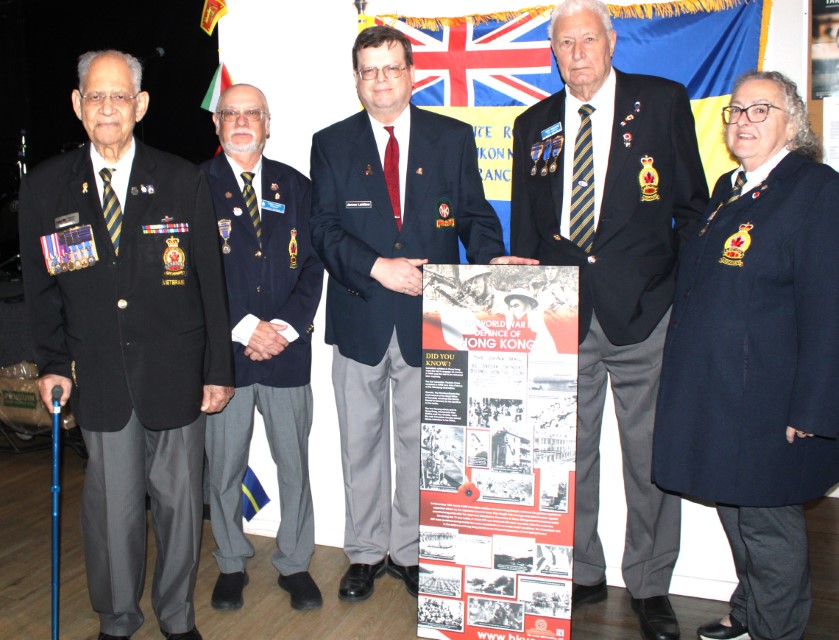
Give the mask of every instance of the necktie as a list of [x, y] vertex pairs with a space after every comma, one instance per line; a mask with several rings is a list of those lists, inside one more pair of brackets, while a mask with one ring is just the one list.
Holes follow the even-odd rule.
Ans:
[[243, 172], [241, 175], [244, 181], [243, 196], [251, 219], [253, 224], [260, 247], [261, 247], [261, 222], [259, 212], [256, 201], [256, 194], [252, 184], [255, 174], [252, 172]]
[[576, 138], [572, 171], [572, 188], [570, 210], [570, 239], [588, 253], [593, 243], [595, 199], [594, 188], [594, 171], [592, 141], [592, 129], [590, 117], [595, 108], [588, 104], [583, 104], [578, 111], [581, 117], [581, 124]]
[[733, 202], [739, 198], [742, 192], [742, 188], [746, 182], [746, 175], [744, 171], [740, 170], [737, 174], [734, 185], [732, 189], [731, 193], [725, 203], [727, 205]]
[[399, 146], [394, 134], [394, 126], [386, 126], [385, 129], [389, 135], [389, 139], [385, 150], [384, 169], [384, 173], [387, 187], [393, 210], [395, 221], [398, 229], [401, 230], [402, 226], [400, 195], [399, 164]]
[[116, 253], [118, 255], [123, 214], [120, 203], [111, 184], [112, 173], [116, 169], [102, 168], [99, 173], [103, 181], [103, 211], [107, 229]]

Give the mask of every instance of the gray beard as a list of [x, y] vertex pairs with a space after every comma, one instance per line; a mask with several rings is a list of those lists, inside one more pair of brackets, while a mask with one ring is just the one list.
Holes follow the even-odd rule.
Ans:
[[237, 145], [226, 142], [222, 142], [221, 145], [224, 151], [229, 155], [247, 153], [254, 153], [260, 151], [265, 147], [264, 143], [259, 143], [255, 141], [250, 143]]

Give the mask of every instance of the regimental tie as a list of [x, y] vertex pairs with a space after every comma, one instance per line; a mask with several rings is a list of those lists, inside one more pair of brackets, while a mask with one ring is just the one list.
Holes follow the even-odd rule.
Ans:
[[103, 211], [107, 229], [116, 253], [118, 255], [123, 214], [121, 206], [116, 194], [111, 184], [112, 172], [117, 169], [103, 168], [98, 172], [103, 181]]
[[746, 173], [741, 169], [737, 174], [734, 185], [732, 189], [731, 193], [726, 201], [726, 205], [730, 204], [739, 198], [742, 192], [742, 189], [746, 182]]
[[572, 188], [570, 208], [570, 238], [587, 253], [591, 250], [594, 234], [594, 220], [595, 204], [592, 125], [590, 117], [595, 108], [588, 104], [583, 104], [578, 111], [581, 117], [581, 124], [576, 138], [572, 171]]
[[699, 236], [704, 236], [712, 222], [721, 208], [735, 202], [741, 195], [743, 186], [747, 183], [745, 171], [741, 170], [736, 174], [735, 182], [728, 198], [724, 203], [720, 203], [714, 211], [707, 217], [705, 225], [699, 230]]
[[253, 187], [253, 181], [255, 174], [252, 172], [242, 172], [241, 176], [244, 182], [243, 194], [244, 200], [254, 227], [260, 248], [261, 248], [261, 234], [262, 236], [261, 222], [256, 200], [256, 193]]
[[399, 163], [399, 146], [394, 134], [394, 126], [387, 126], [383, 128], [389, 133], [389, 139], [385, 150], [384, 167], [384, 175], [397, 227], [400, 231], [402, 227], [401, 205], [400, 198]]

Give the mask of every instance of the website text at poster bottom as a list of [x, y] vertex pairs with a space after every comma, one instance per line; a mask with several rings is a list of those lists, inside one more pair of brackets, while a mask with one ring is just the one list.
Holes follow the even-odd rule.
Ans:
[[429, 523], [447, 527], [462, 528], [466, 527], [478, 530], [491, 530], [497, 533], [508, 533], [525, 534], [530, 536], [549, 535], [557, 535], [560, 531], [560, 517], [556, 514], [545, 514], [469, 505], [457, 505], [431, 502], [431, 515]]

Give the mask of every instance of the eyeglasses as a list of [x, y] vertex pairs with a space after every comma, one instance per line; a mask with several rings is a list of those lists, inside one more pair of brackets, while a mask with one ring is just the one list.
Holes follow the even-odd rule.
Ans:
[[107, 99], [110, 99], [113, 105], [120, 106], [127, 104], [136, 98], [139, 93], [133, 95], [123, 92], [118, 92], [109, 94], [101, 92], [93, 92], [86, 94], [81, 94], [82, 99], [88, 103], [94, 105], [103, 105]]
[[383, 67], [364, 67], [357, 71], [357, 76], [364, 81], [369, 81], [376, 80], [378, 77], [380, 69], [386, 80], [393, 79], [398, 79], [406, 68], [405, 66], [393, 65], [388, 65]]
[[231, 109], [223, 109], [216, 112], [219, 118], [223, 122], [236, 122], [240, 117], [244, 117], [249, 122], [257, 122], [263, 120], [268, 113], [266, 111], [258, 109], [246, 109], [242, 111]]
[[764, 122], [768, 117], [770, 110], [773, 108], [786, 112], [784, 109], [767, 103], [760, 103], [744, 107], [730, 106], [722, 108], [722, 113], [723, 119], [726, 124], [736, 123], [740, 118], [741, 113], [745, 112], [749, 122], [754, 123]]

